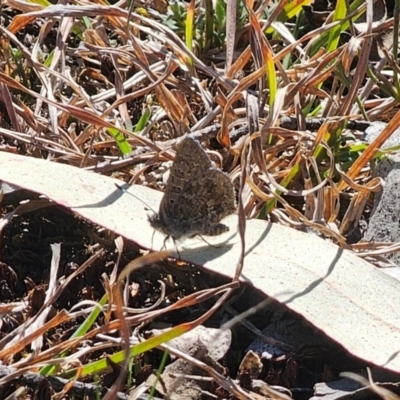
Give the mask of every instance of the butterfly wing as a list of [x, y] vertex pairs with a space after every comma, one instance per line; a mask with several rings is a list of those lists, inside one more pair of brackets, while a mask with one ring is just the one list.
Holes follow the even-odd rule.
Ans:
[[198, 142], [193, 138], [188, 136], [178, 146], [174, 162], [171, 168], [169, 177], [164, 195], [160, 207], [166, 209], [172, 209], [179, 201], [186, 188], [187, 184], [192, 181], [201, 170], [211, 168], [212, 164], [209, 158]]
[[178, 147], [174, 163], [171, 169], [167, 187], [160, 205], [159, 215], [151, 221], [153, 226], [176, 239], [185, 236], [192, 236], [198, 234], [215, 235], [227, 230], [225, 226], [217, 222], [235, 211], [235, 200], [232, 182], [226, 174], [214, 168], [209, 158], [198, 142], [190, 137], [186, 137]]
[[194, 193], [190, 201], [183, 201], [180, 206], [178, 215], [184, 216], [187, 218], [181, 218], [181, 224], [187, 229], [190, 236], [197, 235], [217, 235], [228, 230], [227, 226], [217, 223], [223, 218], [233, 213], [236, 209], [235, 195], [232, 183], [228, 175], [218, 169], [212, 168], [202, 171], [197, 175], [195, 180], [188, 182], [185, 193]]

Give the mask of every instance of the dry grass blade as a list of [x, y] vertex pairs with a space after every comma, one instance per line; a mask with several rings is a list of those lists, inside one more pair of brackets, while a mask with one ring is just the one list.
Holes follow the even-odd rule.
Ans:
[[[365, 167], [372, 159], [383, 145], [383, 144], [393, 133], [397, 129], [400, 124], [400, 111], [398, 111], [389, 122], [379, 135], [368, 147], [363, 154], [359, 157], [348, 171], [347, 176], [351, 179], [355, 179], [358, 175], [363, 167]], [[347, 185], [343, 179], [339, 184], [339, 190], [343, 190]]]
[[345, 372], [340, 375], [354, 380], [369, 388], [372, 391], [380, 397], [385, 400], [399, 400], [400, 398], [396, 393], [376, 384], [373, 380], [372, 374], [370, 368], [367, 369], [368, 375], [368, 379], [365, 379], [364, 377], [354, 373]]
[[138, 259], [129, 264], [120, 274], [117, 280], [115, 288], [115, 293], [116, 315], [120, 322], [121, 336], [123, 348], [125, 355], [125, 360], [121, 367], [122, 368], [122, 372], [110, 390], [104, 398], [105, 400], [114, 399], [117, 393], [124, 382], [130, 357], [130, 336], [129, 327], [125, 319], [126, 315], [123, 311], [124, 303], [122, 293], [122, 286], [123, 282], [132, 271], [143, 267], [160, 260], [166, 257], [169, 254], [165, 252], [163, 253], [153, 253]]
[[13, 125], [15, 128], [17, 132], [21, 132], [21, 128], [18, 119], [16, 110], [14, 105], [12, 101], [12, 98], [9, 91], [7, 86], [1, 83], [0, 87], [0, 91], [4, 102]]
[[[7, 337], [1, 341], [0, 345], [5, 347], [0, 352], [0, 358], [5, 361], [7, 360], [17, 353], [18, 353], [47, 331], [69, 320], [70, 317], [67, 311], [60, 311], [56, 316], [46, 323], [39, 327], [28, 335], [24, 335], [23, 332], [25, 327], [23, 326], [16, 332], [12, 336], [18, 335], [18, 341], [9, 341], [9, 337]], [[3, 343], [7, 343], [6, 347]], [[56, 352], [60, 352], [57, 349]]]
[[[38, 329], [44, 324], [49, 315], [55, 295], [56, 291], [56, 283], [58, 274], [58, 270], [61, 256], [61, 244], [51, 244], [52, 258], [50, 272], [50, 278], [47, 291], [46, 292], [45, 305], [42, 309], [37, 315], [34, 322], [25, 330], [24, 335], [34, 332]], [[41, 336], [35, 339], [32, 343], [31, 347], [33, 352], [35, 353], [39, 352], [42, 347], [43, 343], [43, 337]]]

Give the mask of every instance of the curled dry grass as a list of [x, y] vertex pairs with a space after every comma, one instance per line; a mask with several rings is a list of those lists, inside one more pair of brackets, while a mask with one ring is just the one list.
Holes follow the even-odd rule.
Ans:
[[[122, 0], [113, 6], [78, 1], [68, 5], [46, 6], [21, 0], [4, 0], [3, 8], [12, 18], [0, 27], [0, 87], [4, 117], [0, 129], [2, 150], [51, 159], [101, 173], [113, 174], [124, 180], [159, 188], [163, 162], [169, 159], [164, 151], [181, 135], [190, 132], [219, 150], [209, 153], [230, 175], [241, 195], [241, 213], [248, 218], [265, 218], [297, 228], [312, 228], [342, 247], [365, 251], [365, 244], [350, 244], [348, 237], [371, 206], [373, 194], [380, 189], [380, 181], [370, 177], [369, 163], [387, 138], [400, 123], [399, 112], [392, 117], [388, 126], [370, 147], [359, 147], [360, 131], [348, 131], [349, 121], [380, 119], [397, 108], [398, 85], [392, 83], [383, 71], [395, 65], [389, 49], [371, 70], [369, 65], [371, 45], [393, 25], [393, 20], [387, 19], [372, 25], [370, 3], [354, 2], [350, 11], [337, 6], [319, 26], [296, 37], [278, 17], [291, 14], [292, 19], [299, 16], [299, 10], [288, 10], [286, 3], [264, 4], [257, 9], [251, 3], [244, 4], [248, 22], [236, 29], [229, 24], [226, 53], [218, 52], [209, 43], [196, 51], [195, 40], [187, 44], [172, 30], [162, 23], [158, 12], [148, 6], [146, 17], [140, 8], [131, 11]], [[38, 341], [46, 330], [76, 316], [65, 312], [34, 328], [34, 321], [27, 321], [33, 332], [23, 338], [14, 331], [12, 336], [19, 344], [0, 351], [0, 359], [11, 361], [15, 353]], [[80, 334], [61, 344], [17, 363], [13, 367], [37, 366], [64, 353], [73, 343], [119, 327], [116, 320], [100, 328]], [[355, 28], [355, 20], [364, 12], [367, 17], [364, 29]], [[52, 292], [49, 285], [46, 304], [51, 304], [63, 286]], [[191, 7], [186, 24], [194, 24], [196, 10]], [[152, 316], [155, 310], [136, 318], [132, 326]], [[353, 33], [342, 44], [340, 34], [346, 30]], [[112, 295], [114, 282], [105, 284], [108, 298]], [[72, 366], [80, 355], [75, 353], [67, 357]], [[309, 117], [319, 118], [313, 130]], [[88, 370], [79, 368], [75, 372], [85, 375]], [[378, 255], [383, 245], [375, 245]], [[282, 123], [290, 117], [292, 125]], [[34, 316], [37, 324], [42, 313]], [[215, 136], [222, 146], [216, 147]], [[394, 83], [398, 71], [394, 67]], [[121, 159], [121, 153], [130, 153]]]

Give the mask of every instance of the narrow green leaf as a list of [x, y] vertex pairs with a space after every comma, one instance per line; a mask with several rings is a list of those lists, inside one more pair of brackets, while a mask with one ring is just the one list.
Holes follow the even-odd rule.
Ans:
[[26, 2], [31, 3], [41, 5], [45, 7], [48, 7], [53, 5], [47, 0], [29, 0]]
[[[132, 347], [130, 351], [130, 357], [135, 357], [143, 353], [151, 350], [187, 332], [194, 327], [192, 324], [182, 324], [152, 338]], [[108, 359], [117, 364], [122, 363], [124, 360], [125, 355], [124, 351], [120, 351], [106, 358], [84, 365], [81, 371], [81, 376], [94, 375], [102, 373], [109, 366]], [[73, 369], [63, 374], [64, 377], [71, 378], [76, 374], [77, 369]]]
[[[186, 21], [185, 36], [185, 40], [187, 48], [192, 52], [193, 52], [193, 43], [194, 23], [195, 1], [196, 0], [191, 0], [191, 1], [188, 7]], [[189, 66], [193, 66], [194, 63], [192, 57], [188, 57], [188, 60]]]
[[[335, 26], [330, 29], [328, 40], [328, 44], [327, 48], [328, 52], [331, 52], [337, 48], [340, 38], [340, 34], [343, 28], [342, 24], [338, 24], [340, 25]], [[341, 21], [345, 18], [347, 11], [346, 0], [337, 0], [336, 5], [333, 17], [333, 21]]]
[[124, 156], [129, 154], [133, 151], [130, 145], [126, 140], [124, 135], [117, 129], [113, 128], [107, 128], [107, 130], [113, 137], [116, 141], [119, 149], [122, 155]]
[[[108, 295], [104, 294], [99, 303], [100, 307], [95, 307], [85, 320], [74, 333], [70, 338], [75, 338], [84, 336], [89, 330], [91, 328], [101, 312], [102, 312], [102, 307], [107, 303], [108, 299]], [[53, 365], [49, 365], [42, 368], [39, 373], [44, 376], [49, 376], [55, 371], [56, 367]], [[68, 352], [65, 352], [60, 354], [57, 358], [61, 358], [66, 356]]]
[[136, 126], [134, 130], [134, 132], [139, 132], [143, 130], [145, 128], [149, 121], [151, 116], [151, 112], [150, 108], [146, 106]]

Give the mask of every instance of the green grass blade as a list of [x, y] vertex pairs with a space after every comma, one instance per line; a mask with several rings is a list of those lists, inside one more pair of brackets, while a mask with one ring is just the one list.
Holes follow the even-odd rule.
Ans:
[[[191, 1], [188, 7], [186, 20], [185, 35], [185, 40], [187, 48], [192, 52], [193, 52], [193, 44], [194, 22], [195, 2], [196, 1], [192, 0]], [[194, 62], [192, 57], [188, 57], [188, 62], [190, 67], [194, 66]]]
[[[84, 336], [91, 328], [98, 317], [102, 311], [102, 307], [107, 303], [108, 299], [108, 295], [104, 294], [99, 303], [100, 307], [95, 307], [85, 320], [74, 333], [71, 337], [72, 339]], [[50, 376], [55, 370], [56, 366], [52, 365], [49, 365], [42, 368], [39, 373], [44, 376]], [[60, 354], [57, 358], [61, 358], [66, 356], [68, 352], [65, 352]]]
[[116, 141], [119, 149], [122, 155], [124, 156], [129, 154], [133, 151], [130, 145], [127, 141], [125, 137], [122, 133], [122, 132], [117, 129], [113, 128], [107, 128], [107, 130], [113, 137]]
[[[134, 357], [151, 350], [185, 333], [194, 327], [193, 324], [182, 324], [169, 330], [159, 335], [151, 338], [139, 344], [132, 347], [130, 351], [130, 357]], [[81, 377], [83, 376], [100, 374], [108, 368], [109, 364], [108, 359], [117, 364], [121, 363], [125, 360], [125, 355], [124, 351], [120, 351], [108, 357], [88, 364], [82, 367], [81, 372]], [[72, 378], [76, 375], [78, 369], [72, 369], [64, 374], [63, 377]]]

